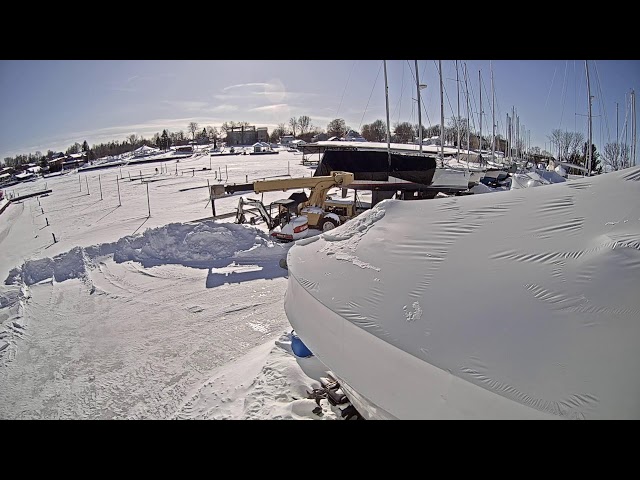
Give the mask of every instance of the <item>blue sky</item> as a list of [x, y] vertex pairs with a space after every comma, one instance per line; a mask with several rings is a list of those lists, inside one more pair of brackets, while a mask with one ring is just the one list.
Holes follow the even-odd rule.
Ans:
[[[354, 130], [377, 119], [386, 120], [382, 60], [40, 60], [1, 60], [0, 65], [0, 159], [19, 154], [63, 150], [75, 142], [91, 144], [124, 139], [132, 133], [150, 138], [155, 132], [187, 130], [189, 122], [218, 127], [225, 121], [244, 121], [271, 129], [295, 116], [308, 115], [313, 125], [325, 129], [331, 119], [343, 118]], [[491, 129], [491, 64], [494, 74], [497, 131], [504, 136], [506, 113], [515, 107], [521, 123], [530, 133], [531, 145], [549, 149], [548, 138], [552, 130], [558, 128], [581, 132], [587, 137], [587, 91], [584, 60], [458, 60], [460, 79], [466, 64], [471, 95], [472, 126], [478, 127], [479, 94], [479, 70], [482, 78], [483, 133]], [[630, 90], [640, 93], [640, 60], [589, 60], [593, 113], [593, 139], [599, 150], [616, 137], [616, 101], [618, 105], [619, 132], [623, 129]], [[417, 124], [416, 91], [413, 76], [415, 60], [387, 60], [390, 124], [405, 121]], [[421, 90], [423, 125], [440, 124], [440, 94], [436, 60], [418, 60], [420, 82], [428, 86]], [[445, 94], [445, 124], [457, 111], [457, 97], [455, 60], [442, 60]], [[464, 86], [461, 81], [461, 115], [466, 118]]]

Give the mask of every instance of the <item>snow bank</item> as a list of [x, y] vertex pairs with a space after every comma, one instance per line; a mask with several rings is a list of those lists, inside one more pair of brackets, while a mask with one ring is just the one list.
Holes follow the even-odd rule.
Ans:
[[[115, 262], [136, 261], [147, 267], [168, 264], [179, 264], [192, 267], [207, 268], [225, 267], [231, 264], [272, 264], [277, 267], [279, 259], [284, 257], [289, 246], [272, 241], [265, 232], [250, 226], [205, 221], [188, 223], [173, 223], [160, 227], [146, 230], [143, 234], [123, 237], [116, 242], [97, 245], [84, 248], [78, 247], [54, 257], [26, 261], [23, 265], [12, 270], [5, 281], [7, 285], [25, 284], [31, 285], [48, 280], [62, 282], [69, 279], [86, 277], [87, 268], [92, 268], [97, 258], [107, 255], [112, 255]], [[278, 267], [270, 271], [282, 276], [287, 272]]]

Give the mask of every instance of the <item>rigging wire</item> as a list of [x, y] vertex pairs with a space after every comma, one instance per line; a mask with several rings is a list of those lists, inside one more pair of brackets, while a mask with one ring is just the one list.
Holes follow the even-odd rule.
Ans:
[[554, 72], [554, 73], [547, 97], [546, 102], [545, 100], [544, 112], [546, 113], [548, 102], [552, 89], [555, 78], [557, 71], [557, 67], [555, 67]]
[[602, 116], [604, 116], [605, 124], [607, 135], [607, 142], [611, 143], [610, 142], [611, 136], [608, 121], [608, 117], [606, 114], [606, 103], [602, 89], [597, 66], [597, 63], [594, 59], [593, 63], [595, 67], [596, 75], [596, 81], [598, 88], [599, 93], [600, 91], [600, 98], [603, 100], [598, 104], [602, 106]]
[[382, 61], [379, 68], [375, 81], [364, 111], [363, 114], [360, 124], [357, 131], [361, 131], [361, 128], [363, 120], [365, 115], [372, 95], [378, 80], [384, 61]]
[[[444, 81], [443, 83], [443, 90], [447, 99], [447, 101], [452, 112], [454, 111], [449, 98], [445, 87], [444, 86]], [[440, 75], [437, 64], [434, 59], [434, 64], [436, 65], [436, 69]], [[443, 141], [442, 138], [441, 141]]]
[[[469, 88], [470, 90], [470, 95], [472, 99], [472, 101], [470, 104], [472, 108], [470, 113], [473, 113], [475, 106], [476, 101], [475, 100], [475, 96], [474, 91], [473, 84], [467, 74], [467, 77], [470, 84]], [[475, 131], [476, 128], [475, 119], [473, 114], [470, 114], [470, 120], [474, 128]]]
[[566, 89], [567, 71], [568, 61], [565, 61], [565, 71], [561, 98], [561, 102], [562, 106], [560, 123], [559, 128], [561, 131], [562, 127], [562, 123], [564, 112], [564, 108], [566, 96]]
[[351, 70], [341, 98], [338, 109], [336, 112], [336, 113], [335, 117], [338, 118], [338, 114], [341, 107], [346, 90], [348, 85], [357, 60], [354, 60], [354, 63], [352, 64], [352, 68]]
[[[428, 110], [427, 110], [425, 105], [424, 104], [423, 96], [421, 94], [421, 102], [422, 106], [427, 118], [428, 123], [431, 124], [431, 122], [428, 114]], [[408, 60], [406, 61], [409, 66], [409, 70], [412, 76], [412, 77], [414, 84], [417, 84], [416, 78], [414, 74], [411, 66]], [[423, 78], [425, 78], [424, 76], [424, 72], [426, 69], [426, 62], [425, 64], [425, 68], [423, 68]], [[413, 111], [413, 101], [412, 103], [412, 113]]]
[[392, 118], [395, 114], [396, 110], [398, 111], [398, 115], [396, 123], [400, 122], [399, 121], [401, 110], [401, 103], [403, 95], [404, 87], [404, 74], [405, 68], [404, 70], [404, 65], [403, 63], [402, 75], [401, 86], [400, 97], [397, 103], [393, 113], [391, 116]]
[[[576, 60], [574, 60], [574, 113], [577, 113], [577, 79], [576, 64]], [[574, 131], [578, 132], [577, 131], [577, 115], [574, 115]]]

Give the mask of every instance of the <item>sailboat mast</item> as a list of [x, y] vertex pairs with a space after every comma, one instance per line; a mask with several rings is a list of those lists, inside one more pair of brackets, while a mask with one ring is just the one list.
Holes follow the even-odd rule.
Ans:
[[618, 161], [618, 156], [620, 148], [619, 135], [619, 127], [618, 122], [619, 118], [618, 107], [618, 102], [616, 102], [616, 145], [614, 161], [614, 165], [616, 165], [616, 169], [617, 169]]
[[443, 88], [443, 84], [442, 69], [441, 60], [439, 60], [440, 91], [441, 105], [441, 133], [440, 137], [441, 149], [441, 165], [444, 165], [444, 115]]
[[631, 158], [633, 159], [633, 166], [637, 165], [636, 164], [636, 118], [635, 97], [635, 93], [633, 89], [631, 91], [631, 103], [632, 125], [632, 154]]
[[469, 97], [468, 82], [467, 84], [468, 76], [467, 67], [465, 62], [464, 68], [465, 84], [465, 88], [467, 103], [467, 155], [471, 154], [470, 153], [470, 112]]
[[495, 99], [494, 80], [492, 66], [490, 61], [491, 77], [492, 103], [492, 149], [491, 158], [494, 162], [495, 148], [495, 130], [496, 126], [495, 121]]
[[419, 139], [419, 151], [422, 155], [422, 145], [423, 141], [422, 134], [421, 109], [420, 86], [418, 70], [418, 63], [415, 59], [416, 79], [417, 96], [418, 110], [418, 117]]
[[460, 148], [460, 118], [461, 120], [460, 113], [460, 94], [459, 81], [458, 66], [458, 62], [456, 59], [455, 63], [456, 69], [456, 74], [457, 96], [457, 117], [456, 121], [457, 129], [457, 157], [459, 160]]
[[479, 69], [479, 100], [480, 110], [479, 117], [480, 115], [479, 124], [479, 152], [481, 156], [482, 154], [482, 113], [483, 115], [482, 108], [482, 89], [481, 76], [481, 72]]
[[389, 168], [391, 165], [391, 161], [390, 138], [390, 128], [389, 111], [388, 88], [387, 69], [386, 64], [386, 60], [384, 60], [384, 71], [385, 87], [386, 109], [387, 133], [388, 156], [388, 160]]
[[592, 97], [590, 91], [589, 71], [588, 66], [588, 62], [589, 61], [585, 60], [586, 78], [587, 82], [588, 102], [588, 135], [587, 158], [587, 176], [589, 176], [591, 168], [592, 160], [592, 114], [591, 105]]

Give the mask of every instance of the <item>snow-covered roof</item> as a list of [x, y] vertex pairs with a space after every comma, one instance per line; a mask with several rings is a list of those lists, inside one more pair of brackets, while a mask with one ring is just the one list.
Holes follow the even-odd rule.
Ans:
[[419, 201], [386, 200], [343, 225], [319, 236], [299, 241], [288, 251], [288, 283], [284, 309], [293, 328], [311, 351], [338, 377], [342, 386], [372, 418], [511, 418], [588, 419], [640, 418], [640, 383], [636, 381], [640, 355], [637, 343], [640, 336], [640, 261], [638, 200], [640, 196], [640, 167], [524, 190]]
[[150, 152], [157, 151], [158, 149], [146, 145], [142, 145], [142, 146], [134, 150], [134, 154], [136, 152]]
[[15, 178], [20, 179], [24, 179], [29, 178], [34, 176], [34, 173], [27, 171], [25, 171], [21, 173], [15, 175]]

